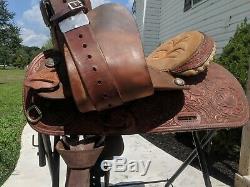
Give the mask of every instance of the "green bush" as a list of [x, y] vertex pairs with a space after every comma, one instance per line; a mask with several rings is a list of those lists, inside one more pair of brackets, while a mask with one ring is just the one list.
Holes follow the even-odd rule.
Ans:
[[[248, 71], [250, 60], [250, 24], [248, 24], [246, 18], [245, 21], [237, 28], [236, 32], [229, 42], [225, 47], [220, 57], [215, 61], [220, 64], [221, 64], [233, 74], [238, 80], [246, 91], [246, 87], [248, 79]], [[214, 138], [213, 142], [212, 151], [222, 156], [229, 155], [234, 157], [238, 157], [239, 155], [241, 135], [241, 129], [235, 129], [231, 130], [225, 130], [219, 131], [218, 135]]]
[[248, 77], [248, 71], [250, 60], [250, 24], [248, 24], [246, 18], [245, 21], [238, 27], [234, 36], [230, 40], [223, 50], [223, 52], [217, 61], [230, 71], [239, 81], [245, 90]]

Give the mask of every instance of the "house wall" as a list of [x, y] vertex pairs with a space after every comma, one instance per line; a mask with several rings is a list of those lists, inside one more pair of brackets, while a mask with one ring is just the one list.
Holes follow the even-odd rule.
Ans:
[[160, 24], [161, 18], [160, 20], [161, 14], [161, 5], [162, 1], [160, 0], [146, 0], [146, 11], [144, 23], [144, 31], [143, 36], [144, 38], [143, 43], [144, 47], [144, 51], [146, 55], [148, 54], [158, 46], [159, 46], [159, 42]]
[[135, 17], [138, 28], [142, 37], [143, 40], [143, 30], [144, 26], [143, 28], [144, 20], [144, 2], [146, 1], [142, 0], [136, 0], [136, 11], [134, 15], [134, 17]]
[[233, 36], [238, 25], [243, 22], [245, 17], [250, 18], [250, 0], [206, 0], [198, 4], [188, 11], [184, 12], [184, 0], [162, 0], [161, 22], [160, 27], [160, 42], [163, 42], [167, 39], [181, 32], [191, 30], [199, 30], [205, 33], [214, 38], [217, 43], [217, 53], [220, 54], [224, 46], [228, 43], [229, 39]]
[[136, 2], [136, 12], [134, 16], [135, 16], [138, 27], [141, 35], [142, 41], [144, 47], [144, 51], [146, 55], [148, 54], [159, 45], [160, 22], [162, 20], [160, 19], [161, 13], [161, 0], [135, 0]]
[[205, 33], [214, 38], [217, 44], [217, 54], [221, 54], [223, 47], [227, 44], [229, 40], [234, 34], [238, 25], [243, 22], [246, 17], [250, 20], [250, 0], [205, 0], [198, 4], [188, 11], [184, 12], [184, 0], [134, 0], [137, 2], [147, 2], [146, 9], [145, 24], [143, 29], [143, 33], [142, 37], [144, 42], [144, 46], [146, 54], [150, 53], [157, 46], [161, 43], [174, 36], [182, 32], [186, 31], [195, 30], [199, 30]]

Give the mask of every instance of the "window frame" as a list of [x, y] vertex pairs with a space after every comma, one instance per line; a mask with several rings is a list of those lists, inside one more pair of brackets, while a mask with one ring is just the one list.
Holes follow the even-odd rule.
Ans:
[[194, 3], [194, 0], [185, 0], [184, 3], [184, 12], [185, 12], [198, 6], [206, 1], [208, 0], [201, 0], [198, 2]]

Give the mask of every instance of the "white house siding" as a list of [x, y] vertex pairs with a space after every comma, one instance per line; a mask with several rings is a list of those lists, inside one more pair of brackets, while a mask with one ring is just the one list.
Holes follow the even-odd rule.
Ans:
[[[188, 11], [184, 12], [184, 0], [147, 0], [147, 3], [148, 4], [156, 4], [160, 5], [160, 9], [158, 12], [158, 14], [156, 12], [148, 11], [148, 5], [146, 11], [146, 19], [152, 15], [157, 19], [157, 15], [160, 13], [160, 17], [156, 20], [155, 24], [158, 25], [160, 21], [160, 29], [152, 23], [146, 25], [147, 21], [145, 19], [145, 24], [144, 31], [150, 31], [150, 26], [154, 32], [145, 32], [143, 37], [145, 50], [147, 53], [153, 50], [155, 45], [161, 43], [165, 41], [169, 38], [174, 36], [184, 31], [195, 30], [199, 30], [205, 33], [214, 38], [217, 43], [217, 54], [221, 54], [223, 48], [228, 42], [235, 32], [238, 25], [243, 22], [246, 17], [250, 20], [250, 0], [205, 0], [198, 4]], [[158, 37], [158, 41], [157, 38], [157, 29], [159, 30]], [[136, 0], [137, 2], [146, 0]], [[149, 43], [152, 41], [152, 44]]]
[[[136, 11], [134, 15], [137, 23], [138, 28], [140, 32], [141, 36], [143, 36], [143, 31], [144, 15], [144, 0], [140, 0], [136, 2]], [[143, 40], [143, 37], [142, 38]]]
[[237, 27], [244, 19], [246, 16], [250, 20], [250, 0], [203, 0], [205, 1], [184, 13], [184, 0], [162, 0], [162, 9], [160, 31], [160, 42], [162, 42], [178, 33], [189, 30], [199, 30], [207, 34], [215, 39], [217, 43], [217, 53], [220, 54], [224, 46], [228, 43], [229, 39], [233, 36]]
[[143, 40], [144, 50], [145, 54], [148, 54], [158, 46], [159, 46], [159, 38], [160, 28], [161, 4], [161, 0], [147, 0], [146, 3], [146, 10], [144, 24], [144, 31], [143, 35], [144, 39]]
[[159, 45], [160, 22], [161, 10], [161, 0], [136, 0], [136, 11], [135, 15], [137, 23], [141, 36], [145, 54], [148, 54]]

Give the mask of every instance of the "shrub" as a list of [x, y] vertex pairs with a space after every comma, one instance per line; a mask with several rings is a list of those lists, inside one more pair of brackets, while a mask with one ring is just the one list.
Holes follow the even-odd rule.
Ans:
[[250, 24], [247, 23], [247, 19], [245, 19], [245, 20], [237, 29], [235, 34], [230, 40], [223, 50], [223, 52], [217, 61], [230, 71], [239, 81], [245, 90], [248, 77], [248, 71], [250, 60]]

